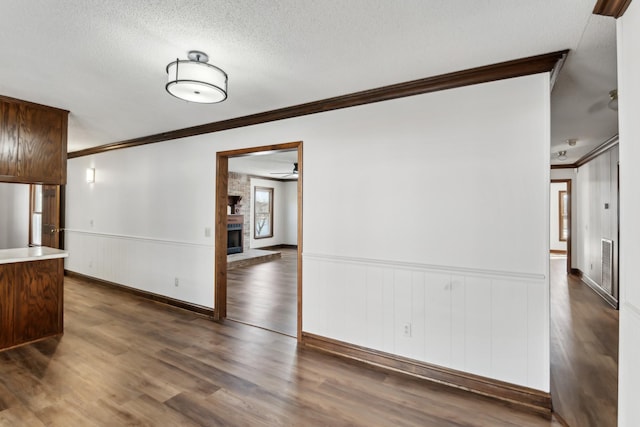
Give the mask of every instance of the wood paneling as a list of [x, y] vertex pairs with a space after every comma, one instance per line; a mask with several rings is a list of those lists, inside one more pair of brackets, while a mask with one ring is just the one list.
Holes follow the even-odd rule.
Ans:
[[63, 259], [58, 259], [16, 263], [16, 283], [15, 338], [17, 343], [27, 342], [44, 337], [62, 333], [62, 325]]
[[303, 336], [303, 342], [306, 346], [373, 365], [380, 366], [439, 383], [495, 398], [517, 406], [523, 409], [551, 417], [551, 399], [550, 394], [528, 388], [445, 368], [386, 353], [323, 337], [313, 335], [305, 332]]
[[18, 149], [18, 105], [0, 100], [0, 176], [15, 176], [17, 173]]
[[128, 140], [72, 152], [68, 154], [69, 159], [120, 149], [237, 128], [340, 109], [460, 87], [545, 72], [557, 72], [557, 66], [562, 63], [569, 50], [555, 52], [519, 59], [401, 83], [316, 101], [284, 108], [231, 119]]
[[391, 371], [372, 368], [364, 364], [298, 346], [293, 338], [233, 322], [217, 323], [185, 311], [168, 309], [162, 305], [80, 280], [65, 278], [65, 285], [68, 328], [64, 336], [0, 353], [0, 424], [11, 426], [74, 426], [97, 425], [181, 426], [190, 427], [215, 425], [236, 426], [393, 426], [558, 427], [558, 422], [514, 409], [498, 401]]
[[[304, 332], [417, 361], [525, 387], [545, 391], [549, 388], [548, 317], [544, 308], [548, 301], [548, 287], [544, 276], [476, 270], [392, 262], [305, 253], [304, 300]], [[403, 332], [406, 324], [410, 327], [408, 333]]]
[[14, 339], [13, 326], [14, 320], [15, 292], [15, 269], [13, 264], [0, 264], [0, 349], [13, 345]]
[[593, 14], [609, 16], [616, 18], [620, 17], [624, 14], [631, 2], [631, 0], [597, 0], [596, 4], [593, 11]]

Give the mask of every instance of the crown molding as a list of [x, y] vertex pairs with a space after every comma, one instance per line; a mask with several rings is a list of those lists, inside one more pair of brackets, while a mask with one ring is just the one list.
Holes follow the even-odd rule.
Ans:
[[551, 169], [571, 169], [580, 167], [613, 148], [619, 144], [619, 136], [620, 135], [616, 134], [584, 155], [573, 163], [565, 164], [557, 164], [551, 165]]
[[405, 97], [522, 76], [546, 72], [556, 75], [569, 52], [569, 50], [554, 52], [435, 76], [353, 93], [236, 118], [176, 130], [108, 144], [67, 153], [69, 159], [121, 149], [210, 133], [286, 119], [384, 101]]
[[575, 162], [577, 168], [589, 162], [597, 157], [602, 154], [618, 145], [619, 141], [619, 136], [620, 135], [616, 134], [583, 156]]
[[597, 0], [596, 4], [593, 10], [593, 14], [606, 16], [610, 16], [615, 18], [619, 18], [625, 13], [631, 2], [631, 0]]

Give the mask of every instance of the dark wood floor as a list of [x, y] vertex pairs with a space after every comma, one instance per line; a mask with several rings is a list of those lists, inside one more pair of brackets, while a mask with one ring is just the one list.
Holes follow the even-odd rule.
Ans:
[[554, 410], [572, 427], [612, 427], [617, 426], [618, 312], [575, 276], [566, 276], [566, 259], [551, 259], [551, 385]]
[[282, 254], [281, 258], [259, 264], [235, 268], [227, 272], [227, 318], [292, 336], [297, 336], [297, 249], [278, 249]]
[[312, 350], [298, 348], [296, 340], [287, 336], [235, 322], [216, 323], [197, 315], [151, 302], [129, 294], [76, 279], [65, 278], [65, 335], [60, 339], [53, 339], [0, 353], [0, 426], [213, 426], [217, 425], [244, 426], [264, 425], [315, 426], [551, 426], [559, 423], [517, 411], [495, 401], [390, 372], [378, 370]]

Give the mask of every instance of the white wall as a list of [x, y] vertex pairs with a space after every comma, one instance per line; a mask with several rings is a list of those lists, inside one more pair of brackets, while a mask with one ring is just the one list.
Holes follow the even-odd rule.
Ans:
[[29, 218], [30, 214], [29, 195], [29, 184], [0, 183], [0, 249], [27, 247], [29, 243]]
[[565, 251], [567, 250], [567, 241], [560, 241], [560, 233], [559, 229], [560, 225], [559, 210], [560, 207], [559, 196], [560, 191], [566, 191], [567, 187], [566, 183], [551, 183], [550, 188], [550, 250]]
[[620, 304], [619, 377], [619, 427], [630, 427], [640, 425], [640, 406], [637, 401], [640, 394], [640, 310], [640, 282], [637, 278], [637, 265], [640, 258], [640, 195], [637, 190], [640, 179], [640, 147], [638, 143], [640, 139], [640, 87], [639, 83], [640, 69], [640, 1], [633, 1], [630, 5], [625, 14], [617, 23], [619, 108], [621, 221], [620, 288], [621, 293]]
[[[208, 306], [213, 303], [213, 239], [203, 237], [203, 227], [214, 227], [215, 152], [304, 140], [303, 273], [303, 330], [309, 332], [545, 391], [549, 391], [549, 304], [548, 300], [549, 172], [549, 74], [545, 73], [367, 105], [70, 160], [67, 193], [69, 269]], [[83, 181], [84, 169], [94, 165], [98, 182], [92, 186]], [[186, 288], [172, 286], [175, 277], [191, 274]], [[402, 336], [404, 322], [412, 323], [412, 338]]]
[[[250, 234], [250, 248], [259, 248], [283, 244], [292, 245], [297, 244], [297, 182], [285, 182], [265, 179], [251, 178], [251, 195], [250, 218], [251, 229]], [[261, 187], [274, 188], [273, 213], [273, 238], [254, 239], [254, 199], [253, 195], [256, 187]]]
[[[601, 242], [602, 238], [612, 240], [614, 244], [614, 256], [617, 260], [618, 246], [618, 232], [617, 181], [618, 147], [614, 147], [579, 168], [577, 175], [576, 192], [578, 199], [578, 250], [576, 254], [578, 267], [584, 274], [583, 279], [602, 287], [601, 248]], [[617, 298], [617, 292], [606, 291]]]

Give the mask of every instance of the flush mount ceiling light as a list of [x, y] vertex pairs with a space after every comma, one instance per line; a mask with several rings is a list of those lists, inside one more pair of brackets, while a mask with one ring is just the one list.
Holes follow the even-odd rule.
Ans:
[[557, 160], [562, 161], [567, 161], [566, 150], [562, 150], [564, 151], [559, 151], [557, 154]]
[[177, 59], [167, 65], [166, 69], [168, 76], [168, 81], [165, 87], [170, 94], [176, 97], [190, 102], [201, 103], [216, 103], [224, 101], [227, 97], [227, 75], [223, 70], [208, 63], [209, 58], [204, 52], [198, 51], [190, 51], [188, 54], [188, 60], [181, 60]]
[[618, 96], [617, 89], [613, 89], [609, 93], [610, 100], [607, 105], [611, 110], [618, 111]]

